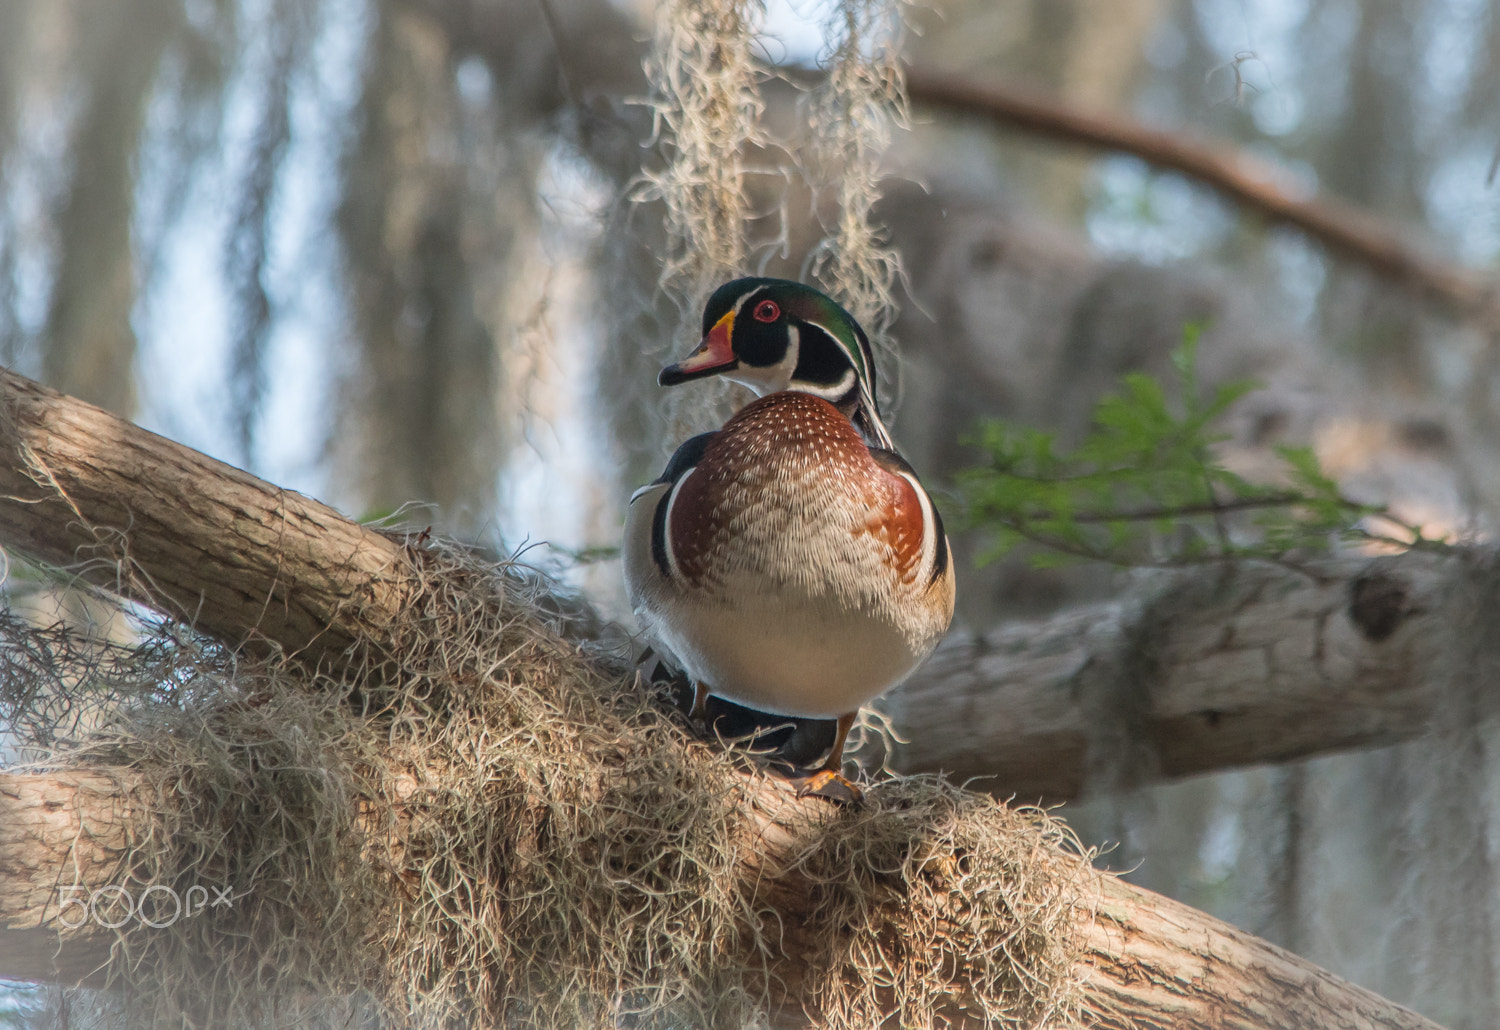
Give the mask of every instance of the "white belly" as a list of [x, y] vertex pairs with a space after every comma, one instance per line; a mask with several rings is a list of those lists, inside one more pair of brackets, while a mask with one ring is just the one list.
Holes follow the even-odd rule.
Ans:
[[732, 607], [718, 604], [673, 604], [655, 626], [663, 644], [673, 650], [688, 674], [708, 686], [713, 693], [761, 711], [790, 716], [830, 718], [847, 714], [906, 678], [924, 656], [912, 652], [906, 636], [886, 620], [824, 600], [761, 597], [745, 597]]

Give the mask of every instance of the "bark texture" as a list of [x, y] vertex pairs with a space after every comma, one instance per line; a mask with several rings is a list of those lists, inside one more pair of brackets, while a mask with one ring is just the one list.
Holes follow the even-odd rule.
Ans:
[[895, 746], [888, 760], [900, 772], [944, 771], [998, 794], [1054, 802], [1075, 798], [1086, 791], [1409, 739], [1424, 732], [1446, 682], [1465, 671], [1454, 666], [1473, 651], [1456, 638], [1468, 626], [1472, 581], [1492, 575], [1475, 558], [1414, 553], [1396, 557], [1318, 562], [1303, 572], [1261, 564], [1177, 574], [1146, 584], [1133, 600], [1090, 606], [1034, 623], [1011, 623], [980, 634], [954, 634], [915, 678], [890, 696], [883, 706], [906, 742]]
[[[100, 886], [118, 882], [119, 864], [129, 842], [131, 814], [128, 794], [115, 778], [99, 772], [63, 772], [42, 776], [0, 775], [0, 977], [21, 980], [87, 982], [109, 957], [109, 935], [98, 930], [64, 931], [58, 922], [60, 907], [71, 893], [61, 889], [76, 884]], [[76, 914], [71, 908], [64, 921], [76, 924]]]
[[399, 548], [390, 539], [349, 521], [326, 505], [273, 485], [9, 371], [0, 368], [0, 544], [11, 546], [44, 563], [68, 568], [93, 583], [177, 615], [233, 643], [264, 640], [319, 661], [337, 655], [354, 639], [348, 628], [363, 625], [377, 629], [399, 603], [391, 570]]
[[1193, 908], [1099, 873], [1100, 906], [1084, 962], [1091, 974], [1085, 989], [1088, 1006], [1098, 1026], [1112, 1030], [1173, 1030], [1177, 1028], [1317, 1030], [1412, 1030], [1437, 1027], [1426, 1018], [1342, 980], [1283, 949], [1242, 932]]

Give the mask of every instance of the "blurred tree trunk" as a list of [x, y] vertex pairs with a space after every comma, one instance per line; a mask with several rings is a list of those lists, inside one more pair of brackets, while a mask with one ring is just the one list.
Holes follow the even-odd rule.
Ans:
[[[27, 56], [36, 50], [34, 8], [27, 4], [0, 4], [0, 163], [14, 153], [20, 113], [20, 101], [28, 76], [34, 70]], [[0, 233], [0, 362], [11, 365], [16, 360], [21, 333], [16, 310], [16, 268], [18, 246], [4, 233]]]
[[424, 15], [389, 4], [377, 8], [373, 48], [365, 70], [358, 139], [346, 162], [343, 199], [338, 219], [348, 269], [355, 326], [348, 393], [344, 401], [343, 468], [369, 506], [385, 513], [413, 500], [438, 505], [437, 521], [451, 530], [472, 531], [492, 515], [494, 486], [503, 448], [496, 411], [499, 382], [499, 345], [478, 309], [481, 299], [474, 277], [489, 256], [476, 248], [495, 249], [502, 269], [520, 226], [495, 224], [471, 203], [470, 170], [460, 158], [464, 128], [455, 83], [455, 63], [447, 37]]
[[74, 66], [83, 100], [70, 147], [69, 189], [57, 222], [61, 249], [43, 339], [44, 378], [59, 388], [121, 414], [130, 414], [134, 406], [133, 368], [136, 346], [132, 317], [138, 283], [132, 236], [136, 175], [143, 124], [162, 56], [184, 16], [179, 0], [144, 0], [138, 3], [84, 0], [71, 11], [77, 21]]

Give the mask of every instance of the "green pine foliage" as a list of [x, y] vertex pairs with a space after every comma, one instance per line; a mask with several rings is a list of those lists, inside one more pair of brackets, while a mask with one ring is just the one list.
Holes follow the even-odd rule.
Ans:
[[1201, 327], [1189, 326], [1173, 359], [1177, 389], [1172, 397], [1159, 379], [1139, 373], [1124, 376], [1119, 390], [1097, 403], [1090, 433], [1074, 450], [1060, 451], [1053, 433], [990, 420], [973, 441], [987, 454], [987, 463], [959, 474], [959, 523], [990, 538], [980, 561], [990, 562], [1020, 548], [1038, 568], [1086, 560], [1125, 566], [1170, 566], [1236, 559], [1284, 561], [1326, 552], [1344, 542], [1378, 540], [1405, 547], [1437, 545], [1381, 506], [1353, 502], [1323, 470], [1310, 447], [1278, 447], [1284, 473], [1275, 485], [1250, 482], [1227, 468], [1215, 458], [1215, 445], [1229, 438], [1216, 428], [1233, 405], [1258, 385], [1249, 381], [1230, 382], [1205, 392], [1197, 380], [1196, 356]]

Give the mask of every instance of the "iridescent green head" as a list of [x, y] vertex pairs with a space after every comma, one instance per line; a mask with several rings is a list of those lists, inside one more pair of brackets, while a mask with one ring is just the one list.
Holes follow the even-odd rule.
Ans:
[[669, 386], [714, 374], [748, 386], [760, 396], [781, 390], [796, 390], [822, 397], [841, 409], [873, 445], [891, 449], [891, 439], [881, 419], [876, 401], [876, 374], [871, 346], [865, 333], [849, 313], [821, 291], [800, 283], [772, 278], [745, 278], [726, 283], [710, 297], [703, 316], [703, 338], [693, 355], [661, 370], [659, 384]]

